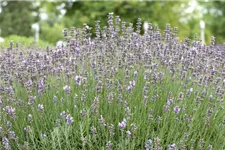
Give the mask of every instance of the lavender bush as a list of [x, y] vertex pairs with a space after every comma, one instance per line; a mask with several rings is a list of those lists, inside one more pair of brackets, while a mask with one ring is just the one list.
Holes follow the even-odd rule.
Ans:
[[0, 149], [81, 149], [131, 149], [160, 150], [164, 149], [173, 150], [181, 149], [220, 150], [225, 148], [225, 112], [224, 108], [225, 66], [225, 47], [214, 47], [215, 40], [213, 36], [210, 45], [205, 45], [195, 37], [192, 41], [188, 38], [181, 42], [177, 36], [178, 29], [168, 25], [162, 34], [157, 27], [153, 27], [149, 22], [149, 29], [141, 36], [141, 19], [137, 20], [136, 31], [131, 23], [122, 22], [119, 16], [114, 17], [111, 12], [108, 16], [108, 26], [100, 27], [100, 22], [96, 21], [95, 31], [96, 35], [93, 39], [91, 33], [92, 28], [86, 25], [81, 29], [72, 28], [63, 30], [67, 44], [59, 46], [53, 49], [48, 47], [46, 51], [28, 47], [25, 51], [11, 43], [9, 48], [5, 48], [0, 57], [0, 138]]

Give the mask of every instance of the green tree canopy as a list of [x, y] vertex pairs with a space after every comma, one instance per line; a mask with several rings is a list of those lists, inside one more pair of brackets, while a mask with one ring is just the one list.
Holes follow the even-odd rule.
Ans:
[[225, 41], [225, 16], [225, 1], [213, 1], [209, 3], [203, 2], [201, 4], [205, 9], [204, 20], [206, 23], [206, 27], [211, 31], [211, 35], [216, 37], [216, 43], [224, 43]]
[[194, 37], [194, 34], [199, 32], [199, 18], [193, 18], [197, 12], [193, 12], [192, 14], [188, 14], [190, 19], [186, 22], [182, 22], [180, 19], [181, 17], [185, 18], [188, 15], [183, 11], [189, 6], [187, 1], [178, 2], [172, 1], [141, 1], [143, 2], [137, 1], [96, 1], [92, 2], [88, 1], [83, 2], [79, 1], [74, 2], [67, 2], [65, 6], [66, 12], [64, 19], [64, 23], [67, 28], [74, 26], [75, 27], [82, 27], [83, 24], [86, 23], [93, 28], [95, 25], [95, 21], [97, 20], [101, 21], [101, 27], [107, 25], [107, 16], [109, 12], [114, 12], [114, 16], [119, 16], [124, 21], [128, 23], [134, 23], [134, 28], [138, 18], [141, 18], [143, 24], [143, 20], [153, 24], [153, 27], [157, 25], [162, 32], [165, 28], [168, 23], [173, 27], [178, 27], [178, 35], [182, 40], [187, 37], [192, 38]]
[[14, 34], [22, 36], [33, 36], [32, 31], [31, 25], [36, 21], [37, 21], [38, 17], [36, 17], [33, 15], [32, 14], [33, 11], [35, 11], [34, 5], [32, 5], [32, 2], [24, 1], [1, 1], [0, 4], [1, 2], [2, 11], [0, 14], [0, 20], [1, 36], [5, 37], [6, 36]]
[[[224, 2], [211, 2], [207, 3], [200, 2], [201, 6], [205, 7], [208, 11], [203, 18], [196, 17], [199, 12], [195, 10], [191, 13], [185, 13], [185, 10], [190, 6], [190, 1], [150, 1], [73, 1], [55, 1], [51, 2], [45, 1], [37, 1], [38, 5], [34, 5], [33, 3], [27, 1], [1, 2], [2, 12], [0, 14], [0, 29], [1, 27], [3, 37], [13, 34], [24, 36], [33, 36], [31, 26], [31, 24], [37, 21], [41, 13], [47, 13], [48, 19], [39, 21], [40, 29], [40, 39], [54, 43], [62, 38], [61, 29], [65, 27], [68, 28], [73, 27], [78, 28], [82, 28], [84, 23], [85, 23], [94, 28], [97, 20], [101, 21], [100, 25], [102, 27], [107, 25], [107, 14], [114, 11], [114, 16], [119, 16], [124, 21], [128, 23], [134, 23], [134, 28], [138, 18], [142, 18], [142, 23], [146, 21], [153, 24], [153, 27], [157, 25], [162, 33], [167, 23], [171, 24], [171, 27], [178, 27], [178, 35], [182, 41], [185, 37], [193, 38], [196, 33], [200, 36], [199, 22], [202, 18], [206, 23], [206, 41], [208, 43], [212, 34], [217, 37], [217, 42], [221, 42], [225, 33], [225, 29], [221, 27], [225, 24], [225, 19], [221, 16], [225, 14]], [[32, 15], [34, 12], [37, 16]]]

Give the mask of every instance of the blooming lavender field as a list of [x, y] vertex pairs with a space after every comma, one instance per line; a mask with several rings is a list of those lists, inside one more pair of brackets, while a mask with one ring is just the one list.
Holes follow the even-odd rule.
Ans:
[[0, 149], [12, 150], [21, 149], [37, 150], [41, 149], [46, 150], [54, 149], [61, 150], [85, 149], [96, 150], [101, 149], [112, 150], [137, 150], [141, 149], [150, 150], [184, 150], [188, 149], [211, 150], [220, 150], [225, 149], [225, 112], [224, 108], [225, 66], [225, 48], [214, 46], [215, 40], [213, 36], [210, 45], [205, 45], [196, 37], [192, 40], [187, 38], [182, 43], [177, 36], [178, 29], [167, 25], [163, 33], [149, 23], [149, 29], [142, 35], [141, 33], [141, 19], [138, 19], [135, 30], [132, 24], [127, 24], [121, 21], [119, 17], [109, 13], [108, 18], [108, 26], [102, 28], [99, 21], [96, 21], [95, 32], [95, 38], [91, 37], [91, 28], [86, 25], [81, 29], [62, 30], [66, 40], [66, 45], [59, 46], [54, 48], [40, 49], [36, 47], [21, 48], [12, 44], [0, 54], [0, 131]]

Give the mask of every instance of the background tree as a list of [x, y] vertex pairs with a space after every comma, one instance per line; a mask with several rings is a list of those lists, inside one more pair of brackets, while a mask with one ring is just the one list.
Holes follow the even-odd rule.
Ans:
[[[207, 44], [208, 44], [212, 35], [216, 36], [217, 43], [222, 43], [224, 39], [225, 30], [223, 27], [225, 23], [225, 19], [222, 17], [225, 13], [224, 2], [216, 1], [218, 2], [198, 2], [202, 6], [202, 10], [195, 9], [191, 12], [186, 12], [187, 8], [192, 7], [190, 2], [196, 2], [195, 0], [188, 1], [177, 2], [171, 1], [95, 1], [55, 1], [51, 2], [45, 1], [30, 2], [26, 1], [0, 2], [2, 6], [2, 11], [0, 14], [0, 27], [2, 31], [1, 36], [5, 37], [14, 34], [22, 36], [33, 36], [31, 24], [38, 22], [40, 26], [40, 39], [51, 43], [55, 43], [59, 40], [64, 39], [61, 32], [63, 28], [69, 28], [73, 27], [78, 28], [82, 28], [84, 23], [85, 23], [94, 28], [96, 20], [99, 20], [102, 27], [107, 25], [107, 16], [109, 12], [114, 12], [114, 16], [119, 16], [124, 21], [128, 23], [133, 23], [135, 29], [135, 25], [138, 18], [142, 18], [142, 23], [146, 21], [153, 24], [153, 26], [158, 26], [161, 32], [163, 32], [167, 23], [171, 24], [171, 27], [178, 27], [178, 35], [182, 41], [186, 36], [192, 39], [196, 33], [200, 36], [199, 20], [203, 19], [206, 23], [205, 38]], [[43, 19], [43, 15], [47, 16], [47, 18]]]
[[36, 15], [35, 17], [35, 13], [32, 14], [32, 11], [33, 12], [37, 11], [37, 7], [36, 9], [32, 2], [26, 1], [0, 1], [1, 5], [0, 21], [1, 35], [2, 36], [4, 37], [7, 36], [14, 34], [21, 36], [33, 36], [33, 32], [31, 26], [34, 22], [38, 21], [39, 17]]
[[131, 1], [110, 1], [102, 2], [98, 1], [92, 2], [87, 2], [89, 1], [84, 2], [78, 1], [80, 2], [67, 3], [65, 7], [66, 11], [65, 18], [66, 26], [72, 26], [70, 25], [78, 26], [82, 26], [84, 22], [85, 23], [86, 23], [90, 26], [94, 27], [96, 19], [101, 21], [101, 25], [104, 26], [107, 24], [107, 16], [109, 12], [114, 12], [115, 17], [116, 15], [120, 16], [122, 20], [127, 22], [127, 23], [131, 22], [131, 23], [135, 24], [138, 18], [142, 18], [142, 21], [147, 21], [159, 26], [159, 28], [163, 29], [165, 27], [166, 23], [170, 23], [173, 27], [174, 26], [178, 23], [179, 17], [179, 13], [173, 10], [174, 6], [178, 5], [181, 3], [179, 2], [159, 2], [153, 1], [155, 2], [151, 2], [143, 1], [145, 2]]
[[203, 2], [199, 3], [204, 7], [204, 21], [206, 22], [206, 26], [211, 33], [211, 35], [216, 37], [216, 43], [224, 43], [225, 41], [225, 16], [225, 1], [213, 1], [210, 3]]
[[[107, 25], [107, 16], [109, 12], [114, 12], [114, 15], [120, 16], [122, 20], [128, 23], [132, 23], [135, 25], [138, 18], [140, 18], [144, 21], [151, 23], [155, 26], [157, 25], [162, 32], [164, 30], [167, 23], [171, 24], [171, 27], [178, 27], [180, 32], [179, 33], [179, 37], [183, 37], [181, 39], [188, 37], [193, 38], [195, 32], [199, 30], [199, 18], [194, 18], [190, 19], [186, 22], [183, 22], [179, 19], [182, 17], [187, 17], [187, 15], [196, 16], [197, 10], [191, 14], [187, 14], [183, 11], [188, 7], [188, 2], [161, 1], [145, 1], [141, 2], [137, 1], [110, 1], [98, 2], [100, 1], [90, 2], [86, 1], [84, 2], [78, 1], [80, 2], [67, 2], [64, 9], [66, 9], [66, 13], [63, 19], [66, 27], [68, 28], [72, 26], [78, 27], [82, 27], [83, 24], [86, 23], [90, 26], [94, 27], [96, 19], [97, 20], [101, 21], [101, 27]], [[191, 23], [189, 22], [191, 19]]]

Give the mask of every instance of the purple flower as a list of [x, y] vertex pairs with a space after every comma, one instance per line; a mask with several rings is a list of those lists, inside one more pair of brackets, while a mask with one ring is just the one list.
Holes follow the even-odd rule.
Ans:
[[129, 82], [129, 87], [128, 85], [127, 89], [130, 93], [136, 84], [135, 80]]
[[66, 120], [67, 124], [69, 124], [69, 125], [73, 123], [74, 121], [72, 116], [67, 112], [63, 111], [64, 112], [60, 113], [61, 117], [65, 120]]
[[118, 71], [117, 70], [117, 68], [113, 67], [111, 67], [111, 71], [114, 72]]
[[60, 113], [60, 115], [65, 121], [66, 117], [66, 112], [64, 111]]
[[126, 123], [122, 122], [120, 124], [119, 122], [119, 127], [120, 129], [124, 129], [126, 127]]
[[35, 101], [36, 97], [37, 96], [29, 96], [28, 106], [29, 105], [33, 105]]
[[81, 81], [82, 77], [80, 76], [76, 76], [75, 79], [76, 84], [79, 86], [81, 85]]
[[24, 132], [25, 130], [28, 134], [29, 133], [31, 129], [30, 126], [28, 126], [24, 128]]
[[6, 111], [6, 112], [11, 118], [15, 118], [16, 117], [15, 114], [15, 108], [12, 108], [11, 106], [7, 106], [2, 110]]
[[189, 95], [193, 92], [193, 88], [191, 88], [187, 91], [187, 95], [188, 95], [191, 96]]
[[91, 133], [93, 137], [96, 137], [97, 133], [97, 131], [95, 127], [93, 125], [91, 128]]
[[133, 87], [132, 86], [128, 86], [127, 89], [129, 91], [131, 91]]
[[15, 132], [13, 131], [9, 131], [9, 133], [10, 139], [14, 139], [15, 137]]
[[71, 90], [70, 86], [67, 85], [63, 87], [63, 91], [64, 90], [66, 94], [70, 94], [70, 88]]
[[30, 88], [33, 84], [32, 80], [30, 80], [25, 83], [25, 84], [27, 88]]
[[128, 129], [128, 131], [126, 131], [127, 137], [130, 138], [131, 137], [131, 133]]
[[82, 117], [85, 117], [86, 115], [86, 110], [82, 109], [84, 110], [80, 110], [80, 113]]
[[100, 115], [100, 117], [99, 122], [101, 127], [104, 128], [106, 125], [105, 121], [102, 115]]
[[107, 150], [112, 150], [113, 143], [110, 141], [108, 142], [107, 142], [106, 146]]
[[39, 112], [43, 112], [44, 110], [44, 108], [43, 104], [38, 104], [38, 110]]
[[134, 79], [133, 81], [128, 82], [130, 83], [130, 86], [134, 87], [136, 83]]
[[169, 99], [167, 102], [167, 105], [170, 105], [168, 106], [172, 105], [173, 101], [173, 99]]
[[12, 96], [14, 93], [13, 88], [11, 87], [6, 87], [5, 90], [9, 96]]
[[43, 93], [44, 89], [44, 78], [43, 78], [39, 80], [38, 85], [38, 93], [41, 94]]
[[120, 121], [118, 125], [121, 130], [124, 130], [122, 129], [126, 128], [126, 123], [127, 123], [126, 119], [122, 119], [124, 120], [120, 123]]
[[55, 105], [57, 101], [57, 97], [55, 95], [53, 98], [53, 102]]
[[177, 106], [175, 106], [174, 109], [175, 114], [178, 114], [179, 113], [181, 109]]
[[11, 148], [9, 144], [9, 142], [8, 138], [4, 137], [2, 139], [2, 145], [4, 146], [5, 150], [10, 150]]
[[69, 125], [73, 123], [74, 122], [73, 117], [69, 114], [67, 114], [66, 119], [68, 125], [69, 123]]
[[170, 145], [168, 146], [168, 150], [178, 150], [175, 144]]
[[146, 150], [149, 150], [151, 145], [152, 145], [152, 140], [150, 138], [145, 145]]

